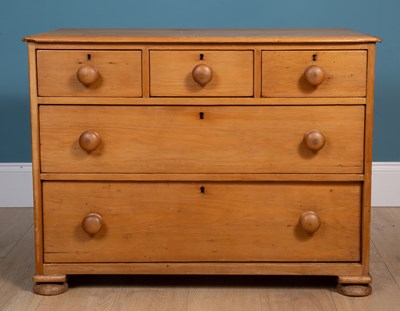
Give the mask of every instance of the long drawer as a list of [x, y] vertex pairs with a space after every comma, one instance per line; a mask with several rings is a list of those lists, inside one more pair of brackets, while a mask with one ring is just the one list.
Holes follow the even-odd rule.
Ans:
[[200, 107], [179, 107], [101, 106], [69, 106], [40, 106], [40, 151], [42, 172], [89, 173], [345, 173], [363, 173], [364, 106], [314, 106]]
[[361, 183], [353, 182], [332, 183], [300, 182], [295, 183], [265, 182], [200, 183], [196, 182], [43, 182], [44, 262], [196, 262], [225, 261], [248, 262], [283, 261], [292, 262], [339, 261], [354, 262], [360, 260]]

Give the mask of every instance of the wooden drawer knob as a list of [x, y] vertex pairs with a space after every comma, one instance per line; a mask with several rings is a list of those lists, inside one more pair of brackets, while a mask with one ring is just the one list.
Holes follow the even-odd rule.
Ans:
[[199, 85], [204, 86], [211, 81], [211, 80], [213, 76], [213, 71], [211, 67], [205, 64], [200, 64], [196, 66], [195, 66], [192, 72], [192, 76], [193, 78]]
[[320, 227], [321, 224], [319, 216], [314, 212], [312, 211], [307, 211], [302, 214], [300, 218], [299, 223], [302, 229], [307, 232], [311, 234], [316, 232]]
[[92, 130], [87, 130], [80, 135], [79, 140], [79, 144], [82, 149], [88, 152], [90, 152], [96, 149], [100, 144], [101, 138], [100, 140], [100, 135], [96, 132]]
[[82, 227], [84, 231], [91, 235], [93, 235], [97, 233], [102, 230], [103, 225], [103, 221], [102, 216], [96, 213], [91, 213], [87, 215], [86, 215], [82, 223]]
[[304, 73], [306, 79], [308, 83], [314, 86], [315, 86], [321, 85], [325, 78], [325, 74], [324, 70], [321, 67], [314, 65], [307, 67]]
[[77, 72], [77, 77], [80, 82], [86, 86], [89, 86], [93, 84], [98, 80], [99, 76], [100, 76], [97, 68], [93, 66], [89, 65], [85, 65], [85, 66], [80, 67]]
[[322, 149], [325, 144], [325, 138], [323, 134], [320, 131], [316, 130], [315, 130], [307, 132], [304, 136], [304, 141], [308, 148], [312, 150], [318, 151], [318, 150]]

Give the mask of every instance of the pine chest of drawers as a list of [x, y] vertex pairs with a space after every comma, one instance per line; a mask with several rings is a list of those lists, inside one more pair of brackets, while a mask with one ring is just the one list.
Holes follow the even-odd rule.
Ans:
[[41, 294], [57, 294], [66, 290], [66, 276], [73, 274], [291, 274], [338, 276], [339, 291], [348, 295], [366, 295], [370, 293], [369, 254], [371, 163], [375, 44], [378, 38], [348, 30], [322, 29], [222, 29], [218, 30], [124, 29], [63, 29], [27, 37], [29, 61], [34, 179], [36, 270], [34, 292]]

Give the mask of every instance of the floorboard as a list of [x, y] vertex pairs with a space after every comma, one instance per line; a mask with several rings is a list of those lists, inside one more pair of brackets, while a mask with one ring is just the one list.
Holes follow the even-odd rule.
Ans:
[[361, 297], [346, 297], [337, 293], [332, 293], [337, 310], [366, 311], [376, 311], [380, 310], [385, 311], [390, 311], [399, 310], [400, 306], [400, 291], [385, 263], [380, 256], [374, 244], [371, 244], [371, 274], [373, 278], [373, 284], [372, 282], [373, 292], [371, 296], [359, 298]]
[[7, 255], [33, 223], [33, 208], [0, 208], [0, 258], [6, 257]]
[[70, 289], [62, 295], [51, 297], [38, 296], [31, 293], [32, 283], [31, 278], [34, 272], [32, 209], [11, 209], [0, 209], [0, 242], [5, 248], [0, 259], [0, 311], [29, 310], [51, 311], [58, 310], [118, 310], [197, 311], [284, 310], [365, 311], [374, 310], [389, 311], [398, 310], [400, 305], [400, 208], [374, 208], [372, 213], [371, 244], [371, 271], [373, 278], [373, 295], [362, 298], [353, 298], [342, 296], [335, 291], [336, 279], [332, 277], [286, 276], [131, 276], [71, 276], [69, 281]]
[[398, 287], [400, 288], [400, 208], [374, 208], [372, 212], [373, 222], [371, 230], [371, 238], [377, 248], [377, 250], [388, 268]]
[[42, 298], [40, 296], [32, 294], [32, 276], [34, 272], [34, 252], [33, 229], [32, 223], [30, 228], [9, 253], [0, 263], [0, 310], [4, 311], [19, 310], [23, 311], [30, 310], [34, 310]]

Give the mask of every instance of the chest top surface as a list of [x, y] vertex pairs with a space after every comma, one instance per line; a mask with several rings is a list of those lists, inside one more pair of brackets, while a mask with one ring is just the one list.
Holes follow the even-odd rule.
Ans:
[[136, 43], [157, 42], [162, 43], [166, 42], [177, 43], [199, 43], [203, 42], [212, 43], [347, 43], [356, 42], [360, 43], [369, 42], [379, 42], [380, 38], [348, 29], [332, 29], [328, 28], [314, 29], [303, 28], [303, 29], [278, 28], [250, 29], [206, 29], [141, 29], [117, 28], [113, 29], [89, 28], [71, 28], [69, 29], [60, 29], [25, 37], [24, 41], [55, 43], [82, 42]]

